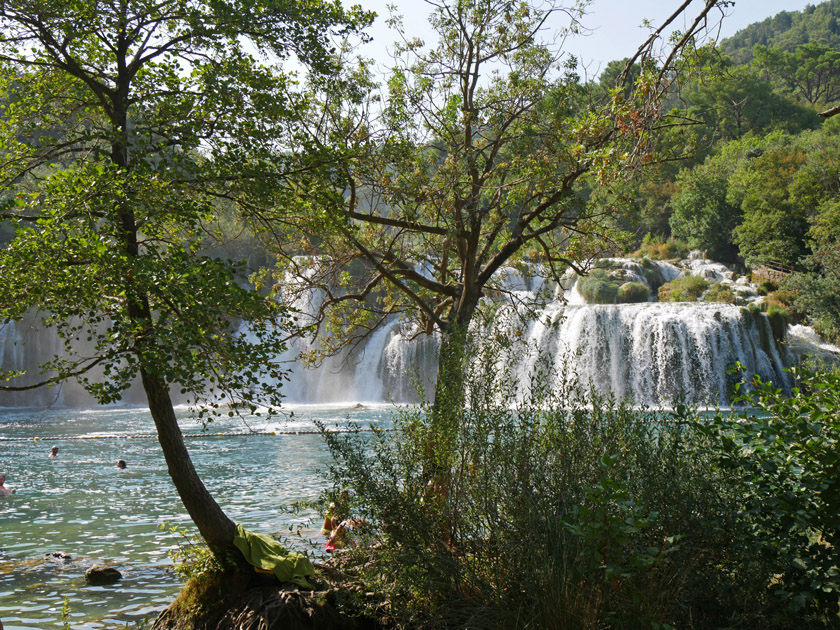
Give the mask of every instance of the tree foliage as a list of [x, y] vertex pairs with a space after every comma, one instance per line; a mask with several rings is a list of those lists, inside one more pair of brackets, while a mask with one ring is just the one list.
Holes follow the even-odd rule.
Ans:
[[836, 623], [840, 577], [835, 550], [837, 543], [840, 512], [840, 455], [837, 450], [840, 428], [835, 410], [840, 402], [840, 377], [836, 372], [794, 372], [799, 384], [790, 395], [757, 377], [751, 379], [750, 386], [742, 389], [737, 400], [750, 406], [750, 415], [735, 423], [718, 418], [712, 428], [721, 444], [720, 465], [727, 475], [734, 475], [742, 492], [740, 506], [742, 525], [756, 552], [771, 557], [779, 573], [766, 576], [767, 587], [791, 612]]
[[[191, 516], [210, 545], [230, 546], [234, 527], [205, 489], [190, 462], [172, 409], [171, 387], [213, 404], [220, 393], [274, 406], [279, 402], [276, 354], [283, 346], [280, 323], [287, 320], [282, 309], [246, 286], [237, 262], [212, 258], [200, 253], [220, 203], [241, 211], [252, 210], [282, 187], [282, 175], [290, 166], [278, 152], [285, 123], [296, 106], [290, 79], [275, 63], [293, 54], [316, 71], [331, 70], [329, 33], [355, 29], [366, 17], [327, 2], [196, 2], [189, 0], [108, 3], [95, 0], [34, 2], [20, 0], [0, 4], [0, 200], [0, 216], [10, 237], [0, 251], [0, 316], [4, 322], [16, 320], [35, 309], [45, 325], [59, 330], [62, 349], [42, 366], [40, 382], [21, 381], [21, 374], [3, 374], [6, 389], [24, 389], [75, 378], [102, 403], [117, 401], [131, 381], [140, 376], [173, 480]], [[250, 335], [239, 330], [239, 322], [249, 323]], [[251, 49], [273, 55], [258, 59]]]
[[684, 240], [693, 249], [704, 250], [709, 258], [724, 262], [735, 262], [737, 251], [732, 239], [733, 231], [741, 219], [741, 209], [731, 205], [727, 199], [728, 185], [728, 176], [715, 167], [715, 163], [708, 163], [700, 166], [682, 171], [677, 178], [678, 192], [672, 197], [673, 213], [670, 218], [670, 225], [673, 236]]
[[[484, 296], [508, 294], [497, 272], [514, 261], [540, 261], [546, 274], [559, 275], [570, 265], [582, 271], [589, 260], [614, 244], [616, 234], [610, 219], [616, 205], [587, 203], [590, 189], [608, 186], [628, 176], [653, 151], [653, 127], [659, 119], [665, 68], [655, 65], [646, 46], [634, 60], [641, 74], [627, 95], [625, 79], [600, 102], [580, 83], [573, 60], [566, 60], [542, 32], [555, 14], [564, 13], [574, 30], [580, 13], [554, 2], [536, 5], [508, 0], [434, 2], [431, 23], [440, 41], [428, 50], [404, 33], [382, 101], [364, 67], [354, 75], [319, 86], [309, 117], [310, 137], [303, 140], [325, 150], [337, 147], [345, 157], [342, 170], [330, 169], [316, 188], [311, 180], [302, 181], [295, 196], [287, 195], [271, 229], [276, 237], [283, 224], [298, 237], [289, 243], [278, 242], [288, 261], [283, 273], [296, 272], [302, 288], [316, 286], [327, 296], [319, 316], [330, 317], [344, 343], [354, 339], [349, 323], [364, 334], [393, 315], [403, 314], [411, 334], [440, 332], [445, 340], [465, 329], [482, 308]], [[330, 233], [305, 234], [315, 220], [329, 224]], [[300, 251], [324, 253], [302, 268]], [[709, 1], [702, 12], [706, 15], [716, 4]], [[326, 349], [339, 334], [329, 334]], [[349, 94], [340, 88], [355, 86]]]
[[757, 45], [754, 52], [756, 64], [768, 74], [785, 91], [814, 106], [831, 104], [840, 98], [840, 50], [818, 42], [811, 42], [801, 45], [791, 52], [787, 52], [781, 49]]

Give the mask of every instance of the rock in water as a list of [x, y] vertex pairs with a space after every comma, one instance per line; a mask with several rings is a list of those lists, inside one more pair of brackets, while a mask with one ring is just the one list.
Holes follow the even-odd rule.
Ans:
[[85, 574], [86, 582], [91, 585], [101, 585], [114, 584], [123, 578], [121, 574], [116, 568], [100, 565], [95, 565], [88, 569]]
[[49, 561], [70, 562], [72, 559], [71, 555], [64, 552], [52, 552], [44, 555], [44, 560]]

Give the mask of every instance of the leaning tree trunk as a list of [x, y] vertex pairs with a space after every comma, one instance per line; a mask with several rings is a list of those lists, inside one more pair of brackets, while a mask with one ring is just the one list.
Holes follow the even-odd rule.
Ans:
[[[221, 564], [226, 567], [232, 562], [239, 568], [243, 567], [244, 559], [233, 544], [235, 525], [227, 516], [210, 494], [197, 474], [185, 445], [176, 417], [166, 381], [145, 367], [141, 367], [141, 378], [171, 479], [189, 515]], [[128, 75], [121, 74], [120, 88], [115, 95], [112, 119], [115, 137], [111, 147], [111, 160], [118, 168], [131, 171], [128, 156]], [[136, 216], [130, 203], [124, 202], [117, 210], [116, 217], [119, 229], [120, 244], [129, 261], [137, 261], [140, 256]], [[129, 274], [126, 278], [125, 291], [129, 316], [150, 334], [155, 328], [147, 293], [136, 286]], [[143, 355], [143, 348], [139, 347], [138, 354]]]
[[192, 463], [176, 418], [170, 395], [165, 383], [160, 378], [141, 370], [142, 383], [147, 396], [150, 411], [155, 423], [159, 440], [168, 468], [168, 472], [187, 511], [204, 539], [217, 555], [235, 549], [232, 543], [235, 531], [235, 523], [230, 520], [203, 484]]

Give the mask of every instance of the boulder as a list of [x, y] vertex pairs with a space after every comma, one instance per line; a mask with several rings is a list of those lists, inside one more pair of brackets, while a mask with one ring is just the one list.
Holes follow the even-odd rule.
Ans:
[[85, 579], [88, 584], [93, 585], [102, 585], [113, 584], [122, 579], [122, 574], [115, 568], [102, 565], [94, 565], [87, 570], [85, 574]]

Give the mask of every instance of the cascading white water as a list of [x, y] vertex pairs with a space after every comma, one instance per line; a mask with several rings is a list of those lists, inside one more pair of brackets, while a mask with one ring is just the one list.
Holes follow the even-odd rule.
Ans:
[[[650, 406], [668, 405], [682, 397], [688, 402], [704, 405], [727, 404], [730, 388], [737, 378], [727, 372], [738, 360], [748, 371], [784, 386], [787, 376], [782, 369], [795, 363], [801, 353], [817, 348], [818, 342], [808, 339], [810, 328], [792, 327], [795, 344], [777, 346], [766, 318], [742, 307], [718, 303], [651, 303], [611, 305], [587, 305], [577, 291], [574, 275], [563, 278], [559, 285], [547, 279], [539, 268], [505, 269], [498, 275], [494, 298], [504, 303], [479, 337], [488, 338], [499, 331], [516, 341], [505, 366], [524, 389], [537, 357], [550, 357], [558, 371], [574, 374], [582, 384]], [[439, 344], [436, 336], [419, 335], [401, 326], [395, 317], [385, 323], [349, 354], [327, 358], [315, 369], [304, 368], [294, 357], [317, 347], [318, 341], [298, 339], [284, 355], [293, 371], [284, 390], [287, 401], [296, 403], [399, 402], [418, 400], [418, 390], [432, 392]], [[22, 337], [19, 329], [8, 324], [0, 333], [0, 354], [3, 369], [33, 367], [44, 351], [54, 351], [56, 345], [43, 334]], [[752, 291], [748, 285], [723, 266], [707, 261], [690, 260], [692, 272], [732, 284], [733, 290]], [[648, 284], [650, 275], [637, 260], [613, 258], [612, 263], [624, 270], [626, 276]], [[0, 405], [44, 405], [45, 399], [32, 394], [11, 396], [0, 394]], [[655, 263], [653, 271], [659, 282], [670, 281], [684, 272], [670, 263]], [[301, 294], [297, 307], [301, 313], [313, 312], [321, 296]], [[539, 310], [528, 306], [540, 295], [545, 303]]]
[[597, 391], [631, 399], [637, 404], [658, 406], [682, 399], [699, 404], [727, 404], [730, 387], [736, 378], [727, 371], [739, 360], [749, 372], [778, 383], [786, 383], [786, 376], [782, 371], [786, 364], [774, 342], [766, 320], [732, 305], [699, 303], [691, 304], [649, 303], [644, 304], [570, 306], [546, 311], [545, 317], [531, 323], [527, 332], [521, 336], [523, 346], [533, 349], [531, 353], [519, 352], [513, 356], [524, 357], [515, 366], [516, 377], [523, 383], [534, 366], [535, 356], [552, 356], [557, 373], [570, 372], [581, 384], [593, 386]]
[[[36, 381], [39, 374], [39, 363], [46, 357], [51, 357], [61, 353], [61, 347], [55, 331], [41, 328], [39, 318], [33, 314], [16, 323], [0, 323], [0, 367], [4, 370], [16, 370], [25, 371], [31, 376], [22, 383], [15, 384], [28, 384]], [[13, 392], [0, 392], [0, 406], [30, 406], [56, 404], [65, 404], [65, 387], [48, 388], [44, 387], [37, 389]]]

